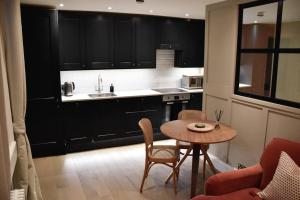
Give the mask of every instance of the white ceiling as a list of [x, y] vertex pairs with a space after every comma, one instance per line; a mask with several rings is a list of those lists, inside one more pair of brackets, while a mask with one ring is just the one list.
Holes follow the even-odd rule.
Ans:
[[[270, 23], [275, 24], [277, 19], [277, 10], [278, 4], [276, 3], [270, 3], [272, 4], [267, 4], [265, 5], [248, 8], [244, 10], [244, 14], [243, 21], [244, 24], [250, 24], [254, 23], [255, 20], [259, 23]], [[291, 22], [300, 21], [300, 0], [286, 0], [288, 1], [284, 1], [283, 14], [283, 19], [282, 17], [283, 22]], [[264, 16], [262, 17], [258, 17], [257, 14], [259, 12], [264, 12]]]
[[[225, 0], [144, 0], [144, 3], [138, 3], [134, 0], [21, 0], [22, 3], [30, 4], [47, 5], [55, 7], [60, 10], [72, 10], [95, 11], [100, 11], [111, 12], [126, 13], [143, 14], [156, 15], [176, 17], [184, 18], [203, 19], [205, 18], [205, 6], [210, 4], [223, 1]], [[60, 2], [64, 4], [64, 8], [59, 6]], [[110, 5], [112, 8], [111, 10], [107, 10]], [[187, 12], [189, 15], [187, 18], [185, 15]], [[148, 12], [152, 9], [153, 13]]]

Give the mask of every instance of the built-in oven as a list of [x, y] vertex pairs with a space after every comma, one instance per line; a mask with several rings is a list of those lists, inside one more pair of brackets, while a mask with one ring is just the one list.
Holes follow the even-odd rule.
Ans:
[[188, 93], [182, 93], [180, 94], [167, 94], [162, 96], [162, 99], [164, 103], [164, 120], [165, 122], [173, 120], [176, 120], [179, 112], [186, 109], [188, 105], [190, 98], [190, 94]]

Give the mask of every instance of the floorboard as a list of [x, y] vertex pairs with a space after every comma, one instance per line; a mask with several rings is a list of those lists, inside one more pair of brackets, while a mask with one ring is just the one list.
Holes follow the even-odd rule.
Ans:
[[[156, 165], [151, 169], [148, 177], [145, 182], [144, 189], [142, 195], [139, 191], [144, 169], [145, 149], [144, 144], [133, 145], [88, 151], [58, 156], [40, 158], [34, 159], [41, 186], [43, 196], [45, 200], [64, 200], [68, 199], [77, 200], [131, 200], [135, 199], [156, 200], [182, 200], [189, 199], [190, 189], [191, 167], [191, 157], [187, 158], [180, 169], [180, 174], [177, 186], [178, 193], [175, 196], [171, 181], [167, 185], [163, 182], [172, 170], [164, 165]], [[203, 193], [203, 181], [200, 175], [199, 177], [197, 194]], [[173, 140], [156, 141], [156, 144], [167, 144], [174, 143]], [[211, 173], [207, 171], [207, 177]], [[203, 171], [199, 168], [199, 172]]]

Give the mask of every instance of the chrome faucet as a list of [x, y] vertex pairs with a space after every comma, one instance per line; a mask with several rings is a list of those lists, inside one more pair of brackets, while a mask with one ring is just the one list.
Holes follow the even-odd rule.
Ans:
[[98, 91], [100, 94], [103, 90], [103, 87], [101, 75], [100, 73], [98, 76], [98, 83], [96, 91]]

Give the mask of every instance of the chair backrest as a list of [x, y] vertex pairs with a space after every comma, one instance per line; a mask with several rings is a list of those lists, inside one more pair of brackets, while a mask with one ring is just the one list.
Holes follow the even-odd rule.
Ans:
[[266, 147], [261, 157], [260, 163], [262, 167], [263, 171], [263, 174], [260, 187], [262, 189], [266, 187], [272, 179], [278, 164], [281, 152], [283, 151], [287, 153], [295, 162], [299, 167], [300, 165], [300, 143], [295, 142], [284, 139], [278, 138], [274, 138]]
[[150, 147], [151, 149], [153, 145], [153, 130], [151, 122], [148, 118], [143, 118], [138, 122], [139, 126], [141, 129], [143, 133], [146, 147], [146, 151], [148, 151]]
[[183, 110], [178, 113], [178, 119], [193, 119], [201, 121], [206, 121], [207, 119], [206, 114], [203, 112], [199, 110]]

